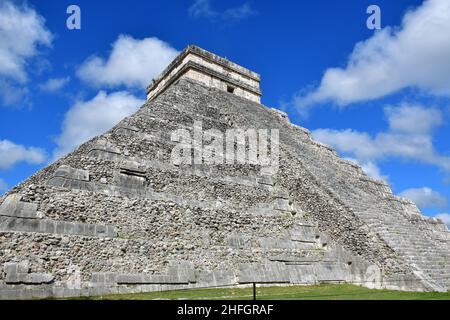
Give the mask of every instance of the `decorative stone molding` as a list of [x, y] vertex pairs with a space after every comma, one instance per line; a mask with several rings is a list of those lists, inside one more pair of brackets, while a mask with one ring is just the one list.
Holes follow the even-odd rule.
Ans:
[[45, 216], [43, 214], [37, 211], [37, 205], [33, 203], [29, 203], [21, 201], [22, 196], [18, 194], [13, 194], [8, 196], [0, 206], [0, 216], [7, 217], [21, 218], [28, 219], [41, 219]]
[[150, 100], [154, 99], [172, 84], [181, 78], [189, 78], [200, 82], [208, 86], [220, 89], [259, 103], [261, 95], [259, 75], [232, 62], [198, 47], [191, 45], [184, 49], [180, 54], [147, 88], [147, 99]]

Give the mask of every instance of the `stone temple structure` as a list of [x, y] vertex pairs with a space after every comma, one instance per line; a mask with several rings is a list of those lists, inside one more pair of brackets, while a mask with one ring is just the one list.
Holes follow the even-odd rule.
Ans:
[[[388, 185], [365, 175], [359, 166], [339, 157], [333, 149], [313, 140], [308, 130], [291, 123], [286, 114], [260, 104], [260, 75], [195, 46], [188, 46], [148, 88], [148, 101], [133, 115], [121, 121], [109, 131], [83, 144], [75, 151], [35, 174], [0, 198], [0, 299], [64, 297], [202, 287], [242, 285], [254, 282], [270, 284], [314, 284], [324, 282], [350, 282], [370, 287], [425, 291], [445, 291], [450, 289], [450, 233], [442, 221], [422, 216], [415, 204], [394, 195]], [[225, 132], [231, 128], [279, 130], [279, 158], [276, 168], [253, 163], [175, 164], [172, 160], [175, 144], [171, 134], [180, 128], [192, 133], [195, 121], [201, 121], [204, 130], [213, 129]]]

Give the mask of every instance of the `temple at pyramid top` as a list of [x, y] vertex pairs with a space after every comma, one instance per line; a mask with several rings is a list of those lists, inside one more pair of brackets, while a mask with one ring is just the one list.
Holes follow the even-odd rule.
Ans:
[[147, 87], [147, 99], [151, 100], [156, 97], [172, 84], [182, 78], [190, 78], [198, 81], [208, 86], [216, 88], [256, 102], [260, 103], [261, 94], [260, 85], [260, 75], [233, 62], [205, 50], [194, 45], [188, 45], [157, 78], [153, 79], [151, 84]]

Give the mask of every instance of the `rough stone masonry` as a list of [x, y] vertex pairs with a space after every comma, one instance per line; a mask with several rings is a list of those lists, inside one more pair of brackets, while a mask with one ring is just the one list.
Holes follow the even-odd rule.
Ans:
[[[308, 130], [290, 123], [286, 114], [260, 104], [260, 75], [195, 46], [188, 46], [148, 88], [148, 101], [133, 115], [124, 119], [109, 131], [83, 144], [75, 151], [35, 174], [0, 198], [0, 298], [19, 299], [141, 292], [172, 289], [248, 284], [254, 282], [270, 284], [313, 284], [325, 282], [348, 282], [376, 288], [425, 291], [447, 291], [450, 287], [450, 233], [441, 220], [423, 217], [413, 202], [394, 196], [388, 185], [365, 175], [357, 165], [339, 157], [333, 149], [313, 140]], [[278, 171], [255, 164], [192, 165], [186, 164], [174, 165], [170, 159], [174, 145], [169, 133], [180, 128], [191, 130], [194, 121], [202, 121], [204, 129], [278, 129], [280, 138]]]

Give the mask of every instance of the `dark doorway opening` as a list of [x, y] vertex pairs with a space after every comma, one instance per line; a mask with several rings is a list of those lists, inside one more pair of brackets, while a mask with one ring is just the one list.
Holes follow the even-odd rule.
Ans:
[[235, 88], [231, 86], [227, 86], [227, 92], [230, 93], [234, 93], [235, 89]]

